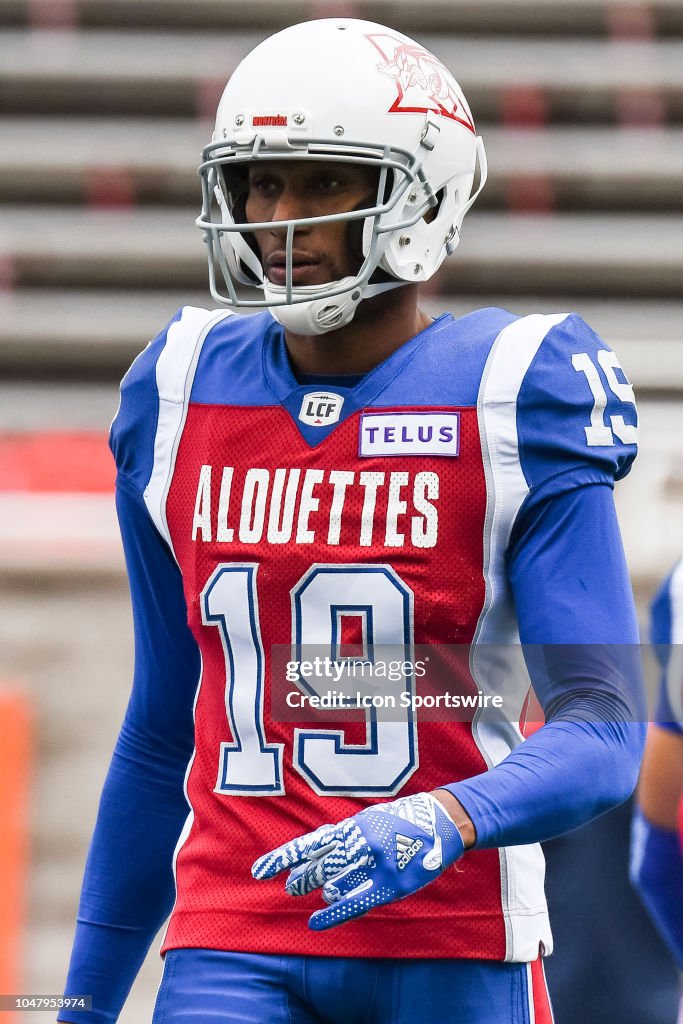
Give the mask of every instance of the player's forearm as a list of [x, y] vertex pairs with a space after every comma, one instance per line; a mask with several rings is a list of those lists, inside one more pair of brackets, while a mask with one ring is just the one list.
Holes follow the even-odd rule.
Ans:
[[631, 879], [659, 930], [674, 956], [679, 967], [683, 970], [683, 854], [679, 835], [677, 831], [661, 828], [654, 824], [638, 809], [635, 815], [633, 826], [631, 870]]
[[82, 1024], [111, 1024], [117, 1019], [127, 995], [155, 935], [170, 911], [174, 896], [172, 865], [173, 852], [187, 812], [182, 786], [183, 770], [181, 764], [157, 765], [157, 771], [149, 772], [143, 763], [130, 757], [125, 743], [120, 740], [105, 783], [96, 826], [87, 861], [65, 994], [92, 995], [92, 1011], [66, 1011], [57, 1019]]
[[97, 822], [87, 860], [66, 993], [92, 996], [93, 1011], [64, 1011], [58, 1019], [83, 1024], [112, 1024], [116, 1019], [154, 937], [171, 909], [174, 895], [172, 864], [174, 849], [189, 809], [183, 791], [184, 772], [193, 748], [192, 704], [199, 672], [199, 654], [187, 624], [187, 611], [178, 567], [151, 520], [138, 484], [121, 471], [127, 464], [125, 444], [121, 450], [120, 429], [112, 432], [119, 470], [116, 499], [132, 596], [136, 656], [133, 687], [126, 715], [103, 790]]
[[[548, 496], [542, 487], [534, 494], [516, 525], [508, 553], [508, 577], [512, 589], [527, 668], [547, 723], [488, 772], [445, 788], [461, 802], [476, 828], [478, 848], [521, 844], [546, 840], [577, 827], [628, 798], [635, 785], [645, 737], [646, 710], [639, 653], [637, 620], [611, 492], [607, 486], [586, 485]], [[555, 482], [559, 489], [562, 473]]]
[[631, 868], [631, 879], [661, 934], [669, 946], [679, 966], [683, 969], [683, 851], [678, 824], [678, 813], [683, 785], [683, 733], [654, 723], [650, 728], [639, 782], [638, 803], [633, 820]]
[[642, 722], [587, 722], [555, 721], [547, 724], [494, 768], [474, 778], [442, 787], [459, 801], [471, 820], [476, 836], [476, 848], [496, 847], [544, 841], [576, 828], [628, 798], [635, 786], [645, 732]]
[[[65, 992], [68, 995], [90, 995], [92, 999], [92, 1011], [63, 1010], [56, 1020], [73, 1024], [112, 1024], [117, 1020], [132, 984], [144, 960], [154, 933], [150, 935], [148, 929], [125, 929], [78, 919], [70, 966]], [[113, 967], [118, 964], [126, 967], [116, 979], [112, 977]]]

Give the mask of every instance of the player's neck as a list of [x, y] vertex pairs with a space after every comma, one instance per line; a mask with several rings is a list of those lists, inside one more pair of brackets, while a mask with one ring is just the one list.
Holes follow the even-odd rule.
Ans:
[[365, 374], [382, 362], [404, 343], [428, 326], [433, 319], [417, 308], [417, 286], [407, 286], [387, 292], [361, 303], [353, 320], [345, 327], [322, 336], [303, 336], [286, 332], [285, 337], [288, 353], [294, 369], [299, 374]]

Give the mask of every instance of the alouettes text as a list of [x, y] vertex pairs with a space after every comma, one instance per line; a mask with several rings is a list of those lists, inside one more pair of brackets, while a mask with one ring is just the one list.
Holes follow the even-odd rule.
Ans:
[[395, 548], [411, 545], [417, 548], [430, 548], [436, 546], [438, 535], [439, 474], [431, 471], [394, 471], [390, 472], [283, 468], [273, 470], [254, 468], [241, 472], [230, 466], [218, 467], [203, 464], [199, 474], [192, 527], [192, 541], [255, 544], [265, 541], [271, 544], [355, 544], [365, 548], [374, 545]]

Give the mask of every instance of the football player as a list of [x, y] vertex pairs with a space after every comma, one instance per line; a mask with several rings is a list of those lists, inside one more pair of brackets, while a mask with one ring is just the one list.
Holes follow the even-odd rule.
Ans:
[[[170, 913], [154, 1022], [393, 1022], [428, 1020], [474, 1024], [552, 1020], [540, 957], [552, 951], [539, 841], [571, 829], [628, 797], [635, 783], [644, 732], [635, 614], [611, 493], [636, 456], [634, 395], [613, 352], [574, 314], [516, 316], [496, 307], [434, 320], [418, 306], [418, 291], [459, 243], [463, 219], [486, 180], [485, 156], [466, 101], [455, 79], [434, 55], [393, 29], [349, 18], [296, 25], [267, 39], [246, 57], [227, 85], [200, 169], [212, 295], [228, 307], [218, 311], [185, 307], [137, 359], [124, 379], [110, 441], [118, 469], [117, 503], [131, 587], [136, 637], [134, 688], [104, 789], [86, 869], [67, 991], [93, 994], [93, 1012], [62, 1012], [61, 1021], [114, 1022], [156, 931]], [[294, 723], [272, 710], [282, 644], [302, 670], [306, 652], [322, 646], [335, 664], [345, 644], [402, 651], [408, 663], [417, 644], [449, 663], [445, 645], [472, 645], [453, 675], [474, 699], [500, 698], [502, 709], [477, 710], [467, 721], [419, 717], [414, 674], [407, 673], [397, 713]], [[520, 729], [530, 676], [513, 665], [522, 642], [547, 723], [524, 743]], [[324, 679], [308, 677], [302, 691], [324, 697]]]
[[660, 932], [669, 945], [679, 968], [683, 969], [683, 579], [683, 561], [680, 561], [663, 585], [652, 604], [652, 641], [662, 669], [660, 696], [654, 721], [649, 730], [638, 790], [638, 805], [633, 821], [631, 875], [634, 883]]

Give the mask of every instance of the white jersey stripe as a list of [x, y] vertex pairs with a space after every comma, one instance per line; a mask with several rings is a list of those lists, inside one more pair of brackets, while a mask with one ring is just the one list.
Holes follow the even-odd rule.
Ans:
[[171, 537], [166, 519], [166, 503], [178, 446], [185, 422], [194, 375], [203, 343], [210, 328], [223, 319], [234, 314], [230, 311], [209, 311], [193, 307], [185, 307], [179, 320], [173, 323], [168, 330], [166, 343], [156, 365], [156, 379], [159, 403], [159, 412], [154, 444], [154, 458], [152, 472], [144, 493], [145, 503], [157, 528], [173, 552]]
[[[490, 352], [482, 378], [478, 400], [478, 418], [487, 486], [487, 508], [484, 531], [484, 570], [486, 593], [470, 656], [470, 669], [478, 687], [485, 693], [495, 693], [503, 698], [499, 721], [494, 719], [488, 708], [484, 719], [478, 711], [473, 724], [473, 736], [489, 768], [497, 764], [523, 739], [518, 725], [529, 683], [522, 654], [513, 603], [505, 573], [505, 556], [514, 521], [529, 490], [521, 467], [517, 429], [517, 399], [525, 377], [547, 333], [569, 315], [565, 313], [550, 316], [537, 314], [521, 318], [501, 331]], [[529, 961], [537, 958], [540, 942], [547, 953], [553, 948], [543, 888], [544, 860], [539, 844], [500, 849], [503, 912], [506, 926], [506, 961]]]

